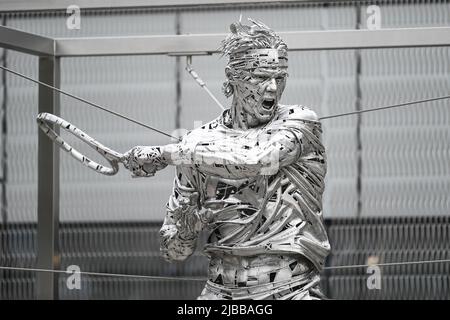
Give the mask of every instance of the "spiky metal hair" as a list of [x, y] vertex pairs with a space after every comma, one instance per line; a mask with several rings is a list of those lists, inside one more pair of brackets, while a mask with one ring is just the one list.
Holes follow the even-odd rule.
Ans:
[[262, 22], [248, 18], [253, 24], [252, 26], [244, 25], [240, 22], [235, 22], [230, 25], [230, 29], [231, 33], [223, 40], [219, 49], [222, 53], [222, 56], [225, 55], [231, 56], [237, 53], [244, 52], [249, 49], [272, 48], [282, 50], [287, 50], [287, 46], [277, 34]]

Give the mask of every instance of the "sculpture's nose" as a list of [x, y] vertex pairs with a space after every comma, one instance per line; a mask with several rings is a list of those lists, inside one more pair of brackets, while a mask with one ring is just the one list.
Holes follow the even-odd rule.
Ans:
[[275, 79], [271, 79], [266, 89], [267, 91], [272, 92], [276, 92], [277, 90], [277, 84]]

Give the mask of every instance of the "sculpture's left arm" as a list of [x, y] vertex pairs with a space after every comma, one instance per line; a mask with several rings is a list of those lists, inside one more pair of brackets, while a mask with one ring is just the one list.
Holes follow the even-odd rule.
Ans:
[[184, 260], [190, 256], [194, 251], [196, 246], [198, 235], [206, 223], [204, 216], [199, 208], [199, 194], [196, 189], [191, 169], [178, 167], [174, 181], [173, 191], [167, 204], [167, 211], [162, 228], [160, 230], [160, 249], [163, 256], [167, 261], [179, 261]]

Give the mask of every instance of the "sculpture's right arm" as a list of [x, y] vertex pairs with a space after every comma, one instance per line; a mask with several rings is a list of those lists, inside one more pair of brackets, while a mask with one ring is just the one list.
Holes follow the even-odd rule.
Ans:
[[195, 250], [198, 235], [206, 222], [202, 220], [198, 203], [198, 193], [196, 190], [195, 185], [191, 178], [193, 178], [191, 169], [177, 167], [177, 172], [174, 181], [173, 191], [169, 199], [167, 206], [167, 213], [162, 227], [160, 231], [161, 243], [160, 248], [164, 258], [169, 261], [179, 261], [184, 260], [190, 256]]
[[220, 128], [221, 135], [217, 135], [215, 130], [194, 130], [195, 134], [187, 134], [180, 143], [164, 145], [160, 148], [162, 162], [169, 165], [181, 165], [185, 167], [192, 167], [204, 173], [228, 179], [241, 179], [263, 175], [273, 175], [283, 168], [297, 161], [308, 150], [310, 143], [320, 143], [312, 132], [320, 129], [320, 123], [316, 114], [311, 110], [292, 105], [291, 110], [286, 111], [276, 120], [253, 131], [241, 131], [228, 128]]

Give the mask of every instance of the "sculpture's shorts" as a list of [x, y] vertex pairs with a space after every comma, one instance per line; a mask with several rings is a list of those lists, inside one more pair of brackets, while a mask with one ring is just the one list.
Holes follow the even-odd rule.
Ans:
[[201, 294], [198, 298], [200, 300], [271, 300], [313, 300], [326, 299], [319, 287], [320, 281], [319, 275], [315, 270], [308, 273], [295, 276], [290, 279], [268, 283], [261, 285], [256, 285], [249, 287], [231, 288], [208, 281], [207, 282]]

